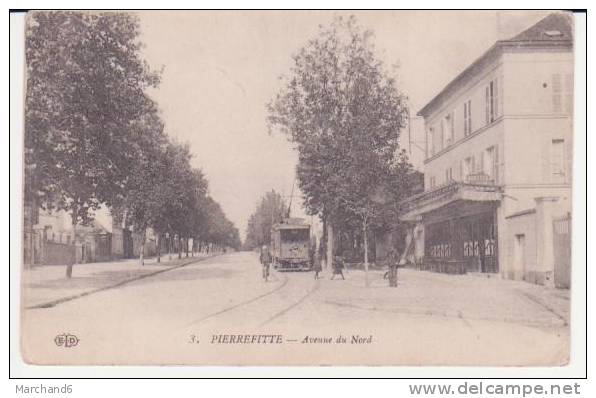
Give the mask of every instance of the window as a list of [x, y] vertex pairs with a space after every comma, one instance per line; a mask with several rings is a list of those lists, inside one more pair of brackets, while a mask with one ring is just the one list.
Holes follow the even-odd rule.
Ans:
[[470, 135], [472, 131], [471, 112], [471, 100], [467, 100], [469, 101], [464, 102], [464, 136], [466, 136]]
[[429, 142], [428, 147], [429, 145], [429, 156], [433, 156], [435, 153], [435, 147], [434, 142], [435, 144], [434, 136], [435, 132], [433, 127], [429, 127], [428, 134]]
[[563, 81], [563, 77], [560, 73], [552, 74], [552, 113], [560, 113], [573, 114], [573, 74], [566, 74], [564, 83]]
[[453, 179], [453, 175], [452, 168], [450, 167], [446, 169], [445, 174], [445, 180], [447, 184], [450, 183]]
[[441, 122], [441, 126], [444, 143], [443, 144], [444, 149], [453, 143], [454, 136], [453, 132], [454, 118], [452, 113], [445, 115]]
[[436, 184], [436, 180], [434, 176], [433, 178], [432, 175], [429, 179], [430, 188], [432, 189], [435, 188]]
[[489, 181], [496, 183], [497, 162], [496, 161], [496, 150], [494, 146], [490, 146], [492, 147], [487, 148], [484, 155], [483, 159], [484, 163], [483, 170], [488, 176]]
[[514, 241], [514, 248], [513, 252], [514, 256], [514, 263], [516, 268], [518, 272], [521, 272], [523, 278], [525, 278], [525, 253], [526, 249], [525, 234], [516, 234]]
[[563, 139], [553, 139], [551, 143], [551, 169], [552, 181], [557, 183], [561, 183], [565, 182], [565, 147]]
[[472, 157], [468, 157], [464, 159], [463, 166], [463, 176], [462, 176], [464, 181], [467, 181], [469, 175], [474, 173], [474, 158]]
[[485, 89], [486, 111], [486, 124], [489, 124], [495, 121], [499, 114], [498, 99], [498, 79], [496, 78], [489, 82]]
[[566, 113], [570, 115], [573, 114], [573, 89], [574, 85], [573, 78], [573, 74], [567, 74], [565, 77], [565, 109]]

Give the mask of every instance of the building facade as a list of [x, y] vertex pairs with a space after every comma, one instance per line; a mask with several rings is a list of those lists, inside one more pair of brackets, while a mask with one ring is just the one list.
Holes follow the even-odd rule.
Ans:
[[565, 262], [559, 253], [553, 253], [553, 239], [558, 239], [555, 221], [569, 219], [571, 210], [572, 121], [573, 109], [573, 53], [572, 20], [566, 14], [552, 14], [511, 39], [497, 42], [453, 80], [418, 113], [425, 119], [426, 137], [426, 158], [424, 162], [424, 192], [402, 203], [402, 220], [410, 224], [409, 255], [423, 267], [449, 272], [480, 272], [498, 274], [505, 278], [525, 280], [541, 284], [554, 284], [555, 268], [568, 265], [555, 264], [555, 259]]
[[125, 223], [122, 217], [114, 217], [107, 208], [102, 207], [95, 214], [95, 219], [86, 225], [77, 225], [76, 238], [73, 233], [72, 218], [68, 213], [62, 210], [51, 211], [40, 209], [33, 211], [27, 210], [35, 216], [29, 216], [31, 227], [25, 230], [24, 261], [25, 266], [36, 265], [62, 265], [74, 262], [79, 263], [100, 262], [139, 257], [141, 248], [144, 247], [144, 257], [154, 256], [157, 251], [155, 234], [151, 228], [146, 229], [145, 246], [142, 246], [142, 236]]

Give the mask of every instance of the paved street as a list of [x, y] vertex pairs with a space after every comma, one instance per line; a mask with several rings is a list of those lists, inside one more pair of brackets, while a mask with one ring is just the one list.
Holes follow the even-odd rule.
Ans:
[[[548, 289], [530, 284], [468, 275], [454, 276], [410, 270], [400, 270], [398, 288], [389, 288], [380, 271], [371, 272], [371, 288], [365, 288], [363, 271], [346, 270], [346, 280], [330, 280], [329, 273], [323, 273], [322, 279], [315, 281], [312, 273], [273, 273], [269, 282], [262, 281], [256, 253], [238, 252], [210, 258], [46, 308], [28, 309], [23, 312], [23, 353], [27, 360], [36, 363], [157, 364], [185, 364], [200, 363], [223, 364], [352, 364], [439, 365], [443, 364], [490, 365], [565, 364], [567, 360], [569, 345], [569, 300], [567, 291]], [[76, 346], [68, 348], [54, 344], [54, 338], [61, 333], [74, 334], [80, 341]], [[346, 339], [345, 343], [336, 341], [340, 334]], [[44, 301], [40, 292], [35, 300]]]

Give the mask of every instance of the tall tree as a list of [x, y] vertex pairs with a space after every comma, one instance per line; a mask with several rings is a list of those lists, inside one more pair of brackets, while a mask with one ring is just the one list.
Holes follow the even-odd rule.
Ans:
[[[375, 192], [400, 158], [396, 157], [400, 130], [405, 126], [407, 115], [406, 97], [398, 90], [396, 83], [375, 54], [372, 32], [361, 28], [353, 16], [346, 20], [340, 17], [335, 19], [328, 27], [322, 27], [319, 33], [293, 56], [294, 63], [282, 89], [268, 105], [270, 127], [287, 135], [299, 152], [297, 171], [300, 187], [305, 196], [305, 205], [310, 214], [319, 214], [327, 227], [327, 259], [330, 264], [333, 254], [333, 226], [346, 218], [358, 220], [365, 240], [375, 211]], [[369, 267], [365, 256], [365, 266]]]
[[248, 223], [245, 243], [245, 247], [249, 250], [264, 245], [269, 245], [271, 241], [271, 229], [274, 224], [282, 221], [287, 211], [287, 206], [281, 195], [274, 190], [266, 193], [261, 199], [255, 210], [251, 216]]
[[[131, 159], [131, 130], [137, 121], [154, 110], [155, 104], [144, 94], [147, 88], [159, 84], [159, 73], [152, 72], [140, 55], [139, 24], [137, 17], [127, 13], [58, 12], [35, 12], [28, 15], [26, 37], [26, 57], [27, 73], [25, 127], [25, 146], [27, 170], [25, 185], [27, 194], [43, 207], [64, 210], [71, 214], [74, 236], [77, 224], [91, 220], [94, 211], [102, 204], [110, 205], [123, 192], [129, 177], [128, 169]], [[72, 263], [67, 268], [67, 277], [72, 274]]]
[[140, 259], [140, 264], [144, 266], [144, 255], [146, 240], [147, 228], [157, 225], [167, 201], [172, 200], [167, 189], [172, 173], [167, 170], [166, 148], [168, 141], [163, 131], [164, 127], [162, 121], [156, 113], [150, 113], [136, 123], [132, 131], [134, 135], [131, 148], [128, 179], [122, 197], [117, 199], [112, 206], [117, 213], [126, 214], [127, 224], [132, 226], [141, 236]]

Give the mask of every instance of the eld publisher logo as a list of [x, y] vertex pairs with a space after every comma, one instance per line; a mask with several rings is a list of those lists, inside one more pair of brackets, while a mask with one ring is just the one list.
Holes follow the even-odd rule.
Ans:
[[55, 344], [60, 347], [70, 348], [75, 346], [78, 345], [79, 341], [78, 337], [74, 335], [65, 333], [59, 335], [57, 335], [54, 340]]

